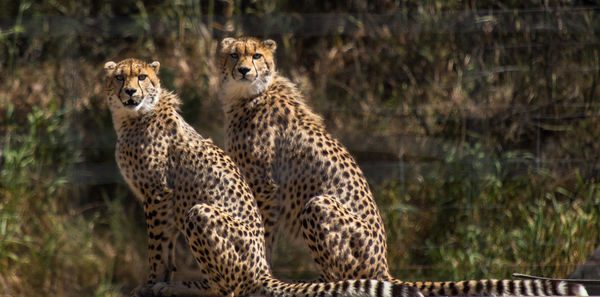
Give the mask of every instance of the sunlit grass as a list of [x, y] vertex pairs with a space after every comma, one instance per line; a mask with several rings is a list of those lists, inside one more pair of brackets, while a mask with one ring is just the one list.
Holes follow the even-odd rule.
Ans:
[[[510, 277], [513, 272], [520, 272], [551, 277], [565, 277], [596, 248], [600, 226], [600, 192], [597, 183], [583, 180], [577, 175], [560, 183], [546, 174], [530, 168], [519, 174], [507, 168], [511, 157], [497, 159], [506, 161], [492, 166], [492, 170], [477, 163], [487, 161], [478, 157], [477, 147], [464, 149], [458, 156], [435, 164], [422, 173], [418, 168], [414, 172], [420, 179], [403, 182], [384, 182], [375, 186], [388, 233], [391, 266], [401, 275], [408, 279], [418, 279], [422, 277], [439, 280], [494, 277]], [[467, 173], [471, 177], [461, 176], [461, 172]]]

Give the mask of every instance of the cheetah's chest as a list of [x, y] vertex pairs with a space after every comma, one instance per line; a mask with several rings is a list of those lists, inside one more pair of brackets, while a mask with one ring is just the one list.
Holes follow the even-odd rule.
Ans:
[[165, 183], [163, 179], [165, 167], [166, 153], [166, 149], [167, 145], [161, 142], [158, 144], [156, 137], [152, 138], [144, 134], [130, 135], [125, 134], [120, 136], [116, 146], [115, 154], [117, 163], [124, 178], [139, 199], [143, 200], [150, 188]]

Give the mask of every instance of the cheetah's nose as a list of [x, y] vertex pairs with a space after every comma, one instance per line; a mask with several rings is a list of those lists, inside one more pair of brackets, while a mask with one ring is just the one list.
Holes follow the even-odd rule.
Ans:
[[125, 93], [129, 95], [130, 96], [131, 96], [136, 93], [137, 90], [134, 88], [127, 88], [123, 91], [125, 91]]
[[243, 66], [241, 67], [239, 67], [238, 70], [244, 77], [250, 70], [250, 68]]

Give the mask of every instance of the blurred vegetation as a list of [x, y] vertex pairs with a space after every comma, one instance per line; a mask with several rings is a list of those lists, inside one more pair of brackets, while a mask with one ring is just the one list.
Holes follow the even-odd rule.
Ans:
[[[592, 1], [365, 1], [186, 0], [176, 1], [0, 1], [0, 271], [0, 291], [11, 296], [121, 296], [143, 280], [146, 272], [146, 239], [141, 208], [120, 177], [114, 161], [115, 136], [102, 92], [102, 64], [131, 56], [161, 62], [162, 85], [179, 93], [184, 102], [183, 115], [204, 135], [223, 143], [223, 115], [215, 96], [216, 80], [215, 52], [219, 40], [225, 36], [253, 35], [278, 41], [278, 70], [298, 83], [312, 106], [325, 118], [330, 131], [349, 147], [367, 174], [384, 216], [389, 240], [389, 256], [394, 275], [407, 280], [439, 280], [488, 277], [508, 277], [512, 271], [565, 278], [600, 242], [600, 190], [599, 185], [600, 125], [598, 100], [600, 8]], [[275, 274], [290, 278], [309, 278], [315, 275], [305, 250], [296, 250], [297, 245], [282, 238], [275, 262]], [[181, 261], [193, 270], [189, 253]]]

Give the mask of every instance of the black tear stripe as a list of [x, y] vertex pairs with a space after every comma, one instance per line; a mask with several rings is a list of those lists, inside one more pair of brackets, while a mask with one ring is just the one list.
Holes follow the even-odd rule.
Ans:
[[142, 87], [141, 86], [139, 78], [138, 77], [138, 82], [137, 82], [139, 89], [141, 93], [141, 97], [143, 101], [144, 95], [144, 91]]
[[235, 72], [234, 72], [237, 66], [237, 63], [239, 62], [236, 61], [231, 69], [231, 73], [232, 79], [235, 79]]
[[[122, 81], [118, 81], [120, 85], [119, 92], [118, 91], [117, 96], [120, 100], [121, 99], [120, 96], [121, 92], [122, 92], [125, 85], [125, 77]], [[115, 74], [114, 78], [116, 78], [117, 75], [123, 75], [123, 67], [119, 67], [115, 72]], [[116, 73], [120, 68], [121, 72], [122, 73], [116, 74]]]
[[156, 87], [156, 86], [153, 80], [148, 77], [148, 78], [150, 81], [150, 82], [155, 89]]
[[[128, 65], [130, 66], [129, 76], [132, 76], [133, 74], [133, 61], [132, 63]], [[125, 86], [125, 78], [123, 81], [123, 85]], [[131, 99], [131, 95], [130, 98], [128, 99]]]
[[125, 84], [125, 80], [124, 79], [118, 83], [122, 84], [121, 85], [119, 89], [119, 91], [117, 95], [118, 98], [120, 98], [120, 95], [123, 90]]
[[227, 64], [227, 61], [229, 57], [227, 57], [223, 59], [224, 63], [223, 61], [222, 69], [226, 69], [225, 68]]
[[[239, 57], [237, 61], [234, 61], [234, 64], [232, 68], [231, 69], [231, 73], [232, 79], [235, 79], [234, 70], [236, 69], [237, 65], [238, 61], [239, 63]], [[228, 59], [232, 57], [230, 56], [234, 53], [240, 52], [239, 51], [239, 46], [236, 42], [235, 46], [232, 46], [233, 50], [233, 52], [230, 52]], [[225, 64], [227, 63], [227, 60], [226, 59]]]
[[259, 73], [257, 67], [256, 67], [254, 59], [252, 57], [252, 62], [254, 69], [256, 73], [256, 75], [255, 79], [258, 79], [259, 77]]

